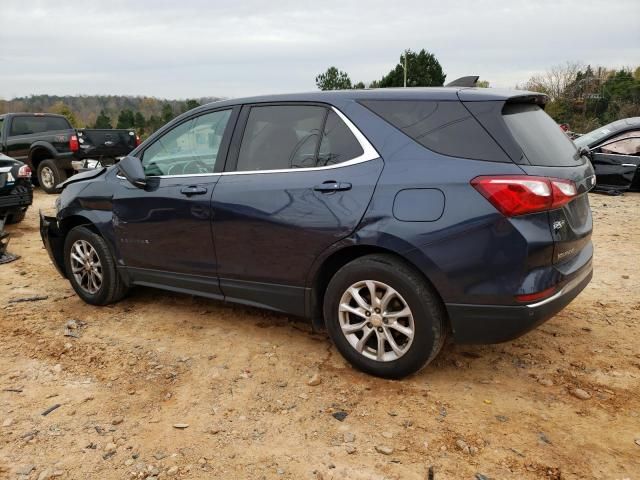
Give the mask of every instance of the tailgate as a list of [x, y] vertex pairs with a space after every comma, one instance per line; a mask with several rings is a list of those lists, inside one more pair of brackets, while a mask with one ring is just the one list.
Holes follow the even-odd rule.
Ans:
[[595, 186], [594, 170], [587, 157], [581, 156], [572, 141], [563, 133], [558, 125], [537, 104], [507, 103], [502, 110], [503, 118], [507, 128], [521, 149], [526, 162], [520, 163], [520, 167], [529, 175], [557, 178], [574, 181], [577, 189], [577, 196], [566, 205], [548, 212], [549, 226], [554, 242], [553, 262], [557, 263], [565, 261], [577, 255], [586, 247], [590, 248], [590, 241], [592, 229], [592, 217], [587, 192]]
[[136, 146], [136, 135], [134, 131], [126, 130], [104, 129], [84, 129], [78, 131], [78, 135], [81, 149], [85, 157], [117, 157], [124, 156], [131, 152]]

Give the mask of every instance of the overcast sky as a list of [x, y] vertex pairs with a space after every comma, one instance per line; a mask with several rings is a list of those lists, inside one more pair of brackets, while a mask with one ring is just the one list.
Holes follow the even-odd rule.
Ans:
[[269, 93], [315, 90], [314, 76], [332, 65], [348, 72], [353, 82], [378, 79], [396, 64], [403, 49], [426, 49], [436, 55], [449, 79], [475, 73], [495, 86], [510, 87], [551, 66], [571, 60], [611, 67], [640, 65], [640, 0], [589, 0], [429, 1], [369, 0], [365, 2], [335, 1], [208, 1], [204, 0], [70, 1], [1, 0], [0, 9], [0, 98], [34, 94], [123, 94], [178, 98], [213, 96], [233, 97]]

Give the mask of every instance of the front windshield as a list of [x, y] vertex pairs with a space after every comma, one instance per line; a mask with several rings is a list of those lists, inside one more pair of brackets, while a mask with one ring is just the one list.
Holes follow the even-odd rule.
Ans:
[[575, 139], [574, 142], [577, 147], [587, 147], [614, 133], [614, 129], [610, 127], [614, 124], [609, 124], [604, 126], [583, 135]]

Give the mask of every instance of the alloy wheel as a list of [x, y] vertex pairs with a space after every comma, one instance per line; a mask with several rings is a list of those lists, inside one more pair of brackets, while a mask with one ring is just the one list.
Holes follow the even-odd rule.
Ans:
[[43, 166], [42, 170], [41, 168], [40, 178], [43, 187], [50, 189], [54, 187], [55, 183], [54, 174], [51, 168], [47, 166]]
[[400, 293], [385, 283], [372, 280], [365, 280], [352, 284], [342, 295], [339, 306], [339, 321], [342, 332], [349, 343], [358, 353], [370, 359], [387, 362], [396, 360], [404, 355], [410, 349], [415, 333], [415, 327], [413, 315], [409, 306]]
[[102, 265], [96, 250], [90, 243], [85, 240], [78, 240], [71, 246], [70, 259], [72, 273], [77, 284], [86, 292], [93, 295], [99, 291], [103, 282], [103, 276]]

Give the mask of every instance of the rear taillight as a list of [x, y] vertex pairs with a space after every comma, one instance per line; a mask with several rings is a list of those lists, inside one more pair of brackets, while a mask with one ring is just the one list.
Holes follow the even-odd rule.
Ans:
[[141, 140], [138, 134], [137, 136], [136, 134], [135, 139], [135, 146], [137, 147], [141, 144]]
[[72, 152], [77, 152], [79, 149], [79, 141], [77, 135], [71, 135], [69, 138], [69, 147]]
[[473, 179], [470, 184], [488, 200], [497, 209], [506, 216], [510, 217], [549, 210], [561, 207], [572, 200], [577, 194], [577, 189], [574, 182], [568, 180], [553, 178], [522, 175], [514, 176], [480, 176]]
[[24, 165], [19, 168], [17, 175], [18, 178], [29, 178], [32, 176], [32, 172], [29, 166], [25, 165]]

